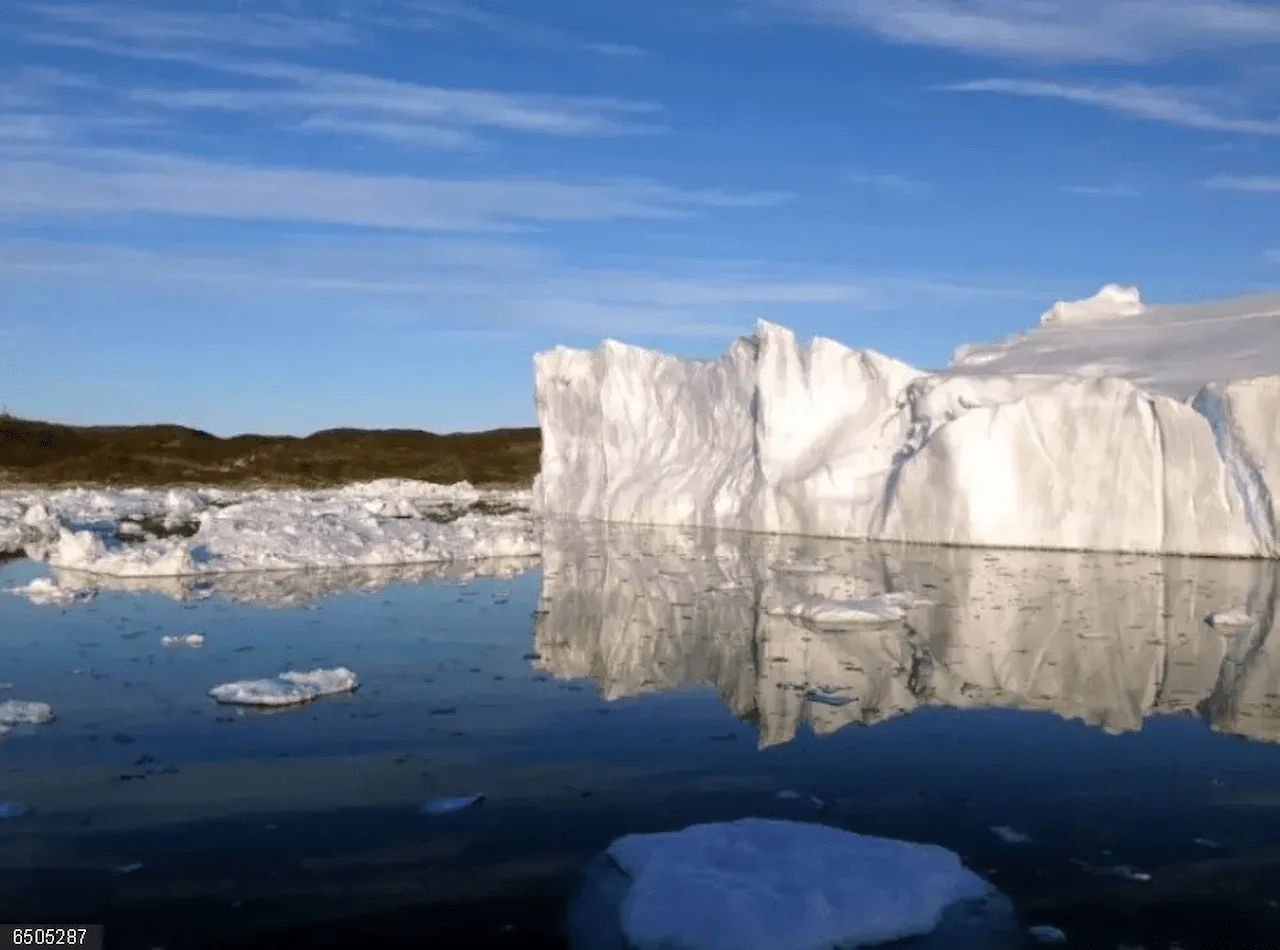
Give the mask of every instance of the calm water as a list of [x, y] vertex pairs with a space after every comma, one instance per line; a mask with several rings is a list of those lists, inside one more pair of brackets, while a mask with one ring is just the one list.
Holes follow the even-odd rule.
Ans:
[[[950, 846], [1014, 898], [1025, 923], [1059, 926], [1074, 947], [1270, 947], [1280, 938], [1280, 654], [1275, 633], [1276, 566], [1225, 561], [879, 547], [838, 542], [613, 530], [553, 533], [542, 565], [508, 577], [434, 578], [415, 571], [226, 578], [197, 590], [171, 580], [158, 589], [100, 590], [91, 602], [51, 608], [0, 595], [0, 696], [48, 702], [59, 718], [0, 739], [0, 799], [27, 802], [28, 814], [0, 822], [0, 920], [106, 922], [110, 947], [270, 945], [557, 946], [559, 919], [582, 864], [619, 834], [753, 815], [805, 819]], [[215, 683], [338, 664], [354, 668], [363, 683], [357, 693], [271, 714], [216, 706], [205, 694]], [[897, 623], [853, 629], [814, 629], [784, 615], [805, 600], [862, 596], [906, 589], [929, 599]], [[429, 798], [474, 793], [487, 796], [473, 809], [433, 818], [417, 810]], [[1256, 624], [1224, 633], [1203, 623], [1208, 612], [1247, 606]], [[19, 560], [0, 567], [0, 588], [41, 575], [43, 566]], [[163, 633], [205, 633], [203, 649], [162, 649]], [[991, 829], [1008, 826], [1031, 840], [1011, 844]]]

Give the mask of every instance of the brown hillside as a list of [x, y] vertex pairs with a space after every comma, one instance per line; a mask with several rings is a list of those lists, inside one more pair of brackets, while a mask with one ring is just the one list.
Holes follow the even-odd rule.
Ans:
[[390, 476], [448, 483], [464, 479], [475, 484], [528, 484], [539, 469], [540, 437], [536, 427], [441, 435], [425, 431], [338, 429], [320, 431], [305, 437], [246, 435], [223, 438], [201, 431], [174, 425], [122, 426], [73, 426], [0, 416], [0, 483], [34, 485], [97, 484], [148, 486], [190, 484], [229, 486], [272, 485], [323, 487]]

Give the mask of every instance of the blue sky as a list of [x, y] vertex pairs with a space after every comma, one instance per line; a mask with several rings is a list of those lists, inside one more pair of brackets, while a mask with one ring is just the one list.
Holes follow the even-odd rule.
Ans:
[[1055, 298], [1086, 296], [1107, 280], [1138, 283], [1148, 300], [1191, 300], [1280, 287], [1280, 6], [1216, 0], [531, 0], [123, 0], [89, 3], [7, 0], [0, 28], [0, 401], [16, 414], [78, 422], [176, 421], [217, 431], [303, 432], [335, 425], [422, 427], [445, 431], [532, 422], [532, 353], [558, 343], [590, 347], [606, 336], [683, 353], [712, 356], [761, 317], [925, 365], [942, 365], [953, 346], [1030, 326]]

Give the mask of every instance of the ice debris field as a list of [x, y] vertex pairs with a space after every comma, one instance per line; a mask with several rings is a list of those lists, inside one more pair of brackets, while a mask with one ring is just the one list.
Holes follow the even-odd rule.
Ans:
[[[820, 337], [803, 346], [790, 331], [765, 321], [716, 360], [684, 359], [608, 340], [594, 352], [557, 348], [535, 356], [535, 395], [543, 441], [542, 468], [532, 490], [492, 489], [388, 479], [331, 490], [124, 489], [8, 490], [0, 492], [0, 553], [46, 561], [56, 576], [34, 580], [22, 591], [35, 603], [62, 604], [86, 597], [87, 578], [138, 579], [479, 562], [539, 555], [542, 517], [555, 517], [939, 544], [1280, 558], [1280, 532], [1273, 498], [1280, 483], [1280, 295], [1198, 305], [1148, 306], [1134, 289], [1109, 285], [1090, 299], [1054, 304], [1035, 329], [991, 344], [962, 346], [947, 369], [933, 372]], [[823, 608], [877, 620], [901, 610], [901, 604], [866, 603]]]

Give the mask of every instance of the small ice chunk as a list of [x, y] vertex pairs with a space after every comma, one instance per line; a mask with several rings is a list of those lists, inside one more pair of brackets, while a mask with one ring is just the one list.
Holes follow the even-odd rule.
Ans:
[[18, 801], [0, 801], [0, 820], [20, 817], [28, 812], [28, 807], [25, 803]]
[[435, 816], [447, 814], [463, 810], [478, 804], [483, 801], [485, 796], [481, 793], [470, 795], [438, 798], [430, 800], [422, 804], [419, 809], [421, 813]]
[[165, 635], [160, 639], [163, 647], [185, 647], [198, 648], [203, 646], [205, 641], [205, 635], [198, 633]]
[[807, 800], [810, 805], [817, 809], [822, 809], [825, 805], [824, 801], [820, 798], [814, 795], [801, 793], [793, 790], [782, 790], [776, 793], [776, 797], [781, 800]]
[[1207, 615], [1205, 619], [1206, 623], [1213, 627], [1226, 629], [1250, 627], [1254, 625], [1255, 620], [1244, 608], [1233, 608], [1224, 611], [1214, 612]]
[[134, 862], [113, 867], [113, 871], [118, 874], [125, 875], [133, 873], [142, 868], [144, 864], [140, 862]]
[[814, 688], [807, 693], [807, 697], [810, 702], [836, 707], [841, 707], [851, 704], [854, 700], [850, 697], [842, 695], [833, 690]]
[[[983, 879], [964, 867], [957, 855], [938, 846], [864, 836], [821, 824], [748, 818], [733, 822], [697, 825], [673, 832], [629, 835], [615, 840], [605, 852], [625, 880], [625, 892], [617, 906], [622, 932], [635, 948], [679, 947], [694, 950], [814, 950], [836, 946], [868, 946], [933, 933], [951, 908], [962, 903], [993, 900], [1000, 895]], [[597, 898], [611, 896], [598, 888]]]
[[1028, 932], [1032, 938], [1041, 943], [1065, 943], [1067, 940], [1066, 934], [1060, 929], [1051, 925], [1037, 925], [1029, 928]]
[[319, 669], [307, 672], [290, 671], [281, 674], [275, 679], [233, 682], [216, 686], [210, 690], [209, 695], [220, 703], [262, 706], [284, 706], [305, 703], [322, 696], [352, 691], [359, 685], [356, 675], [344, 666], [330, 670]]
[[1211, 849], [1219, 849], [1223, 846], [1214, 840], [1202, 837], [1193, 839], [1193, 843], [1199, 846]]
[[870, 625], [898, 622], [905, 618], [907, 609], [930, 603], [909, 592], [889, 592], [856, 599], [826, 599], [797, 604], [780, 611], [784, 615], [791, 616], [819, 627], [840, 627]]
[[15, 588], [15, 592], [22, 594], [34, 605], [46, 606], [84, 602], [93, 599], [93, 592], [64, 588], [51, 578], [41, 577], [33, 580], [28, 584], [22, 587]]
[[1110, 876], [1120, 877], [1127, 880], [1140, 881], [1144, 882], [1151, 880], [1151, 875], [1147, 872], [1138, 869], [1129, 865], [1117, 865], [1098, 869], [1099, 873]]
[[51, 722], [54, 716], [52, 707], [46, 703], [17, 700], [8, 700], [0, 704], [0, 726], [10, 727], [17, 725], [36, 725]]
[[1230, 629], [1247, 628], [1255, 625], [1257, 621], [1245, 608], [1233, 608], [1223, 611], [1212, 612], [1205, 617], [1205, 623], [1216, 628]]
[[831, 569], [826, 565], [818, 561], [795, 560], [786, 562], [780, 562], [772, 565], [772, 570], [777, 573], [799, 575], [814, 575], [826, 573]]
[[1032, 837], [1013, 828], [1008, 826], [992, 826], [991, 831], [1005, 843], [1018, 845], [1031, 843]]

